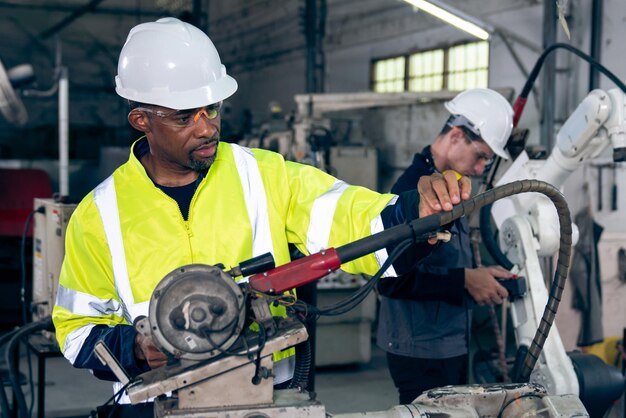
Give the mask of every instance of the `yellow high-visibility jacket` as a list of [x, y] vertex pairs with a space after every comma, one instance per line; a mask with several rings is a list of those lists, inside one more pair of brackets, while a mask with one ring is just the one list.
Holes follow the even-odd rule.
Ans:
[[[383, 230], [380, 212], [396, 199], [394, 195], [377, 193], [361, 187], [351, 186], [313, 167], [286, 161], [277, 153], [220, 142], [216, 160], [198, 186], [190, 205], [188, 219], [184, 219], [176, 202], [155, 186], [131, 150], [130, 159], [83, 199], [71, 217], [67, 231], [66, 251], [53, 318], [58, 342], [67, 359], [74, 363], [93, 327], [100, 324], [108, 325], [131, 324], [139, 315], [147, 315], [149, 301], [155, 287], [166, 274], [183, 265], [194, 263], [213, 265], [221, 263], [228, 268], [269, 251], [273, 254], [277, 266], [291, 261], [287, 244], [292, 243], [306, 255], [330, 247], [336, 247]], [[374, 275], [386, 258], [385, 249], [341, 266], [348, 272]], [[394, 275], [391, 268], [386, 275]]]

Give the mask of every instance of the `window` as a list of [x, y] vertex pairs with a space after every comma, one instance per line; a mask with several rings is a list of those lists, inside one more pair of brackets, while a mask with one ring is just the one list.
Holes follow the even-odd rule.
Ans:
[[487, 87], [488, 78], [489, 51], [487, 42], [477, 42], [456, 46], [448, 49], [448, 90], [463, 90], [476, 87]]
[[444, 57], [444, 53], [442, 49], [438, 49], [419, 53], [412, 54], [409, 58], [409, 91], [438, 91], [443, 90], [444, 82], [443, 71]]
[[[489, 44], [485, 41], [462, 44], [450, 47], [418, 52], [413, 54], [373, 61], [372, 80], [372, 90], [379, 92], [391, 92], [410, 91], [423, 92], [447, 90], [458, 91], [478, 87], [488, 87]], [[409, 63], [405, 70], [405, 62]]]
[[374, 64], [373, 90], [377, 92], [401, 92], [405, 90], [405, 57], [403, 56], [388, 59], [378, 60]]

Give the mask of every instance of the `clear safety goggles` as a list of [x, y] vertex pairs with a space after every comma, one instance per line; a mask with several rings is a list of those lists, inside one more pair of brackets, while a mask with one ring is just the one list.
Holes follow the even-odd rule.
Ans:
[[482, 140], [480, 132], [475, 126], [475, 125], [462, 115], [451, 115], [446, 123], [452, 127], [457, 127], [461, 128], [468, 138], [473, 147], [474, 147], [476, 159], [484, 161], [486, 165], [490, 165], [494, 160], [495, 156], [488, 154], [481, 150], [476, 141]]
[[477, 160], [481, 160], [484, 161], [486, 166], [488, 166], [494, 162], [495, 156], [492, 154], [490, 155], [481, 150], [480, 148], [474, 140], [470, 141], [470, 142], [474, 148], [475, 152], [475, 156]]
[[138, 107], [134, 110], [139, 110], [158, 116], [164, 125], [180, 128], [185, 128], [195, 125], [202, 116], [206, 117], [209, 120], [214, 120], [219, 116], [222, 105], [222, 102], [218, 102], [199, 109], [179, 110], [174, 110], [170, 112], [166, 112], [146, 107]]

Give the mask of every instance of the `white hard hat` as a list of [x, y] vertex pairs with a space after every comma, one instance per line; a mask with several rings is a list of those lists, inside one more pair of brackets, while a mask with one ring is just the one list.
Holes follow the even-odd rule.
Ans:
[[227, 74], [214, 45], [207, 35], [194, 26], [174, 18], [163, 18], [153, 22], [140, 24], [131, 29], [120, 54], [118, 65], [118, 74], [115, 78], [117, 92], [121, 97], [141, 103], [157, 105], [179, 110], [202, 107], [219, 102], [231, 96], [237, 89], [237, 82]]
[[476, 88], [462, 92], [452, 99], [444, 104], [447, 110], [453, 115], [457, 115], [462, 116], [471, 123], [471, 126], [498, 156], [509, 160], [510, 156], [505, 147], [510, 136], [513, 125], [513, 109], [507, 100], [500, 94], [494, 90], [482, 88]]

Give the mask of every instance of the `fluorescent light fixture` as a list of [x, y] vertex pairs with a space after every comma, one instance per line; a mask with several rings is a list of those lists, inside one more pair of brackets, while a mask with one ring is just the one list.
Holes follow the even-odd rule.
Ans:
[[478, 23], [477, 19], [471, 17], [457, 9], [438, 1], [412, 0], [404, 0], [417, 8], [426, 12], [461, 30], [462, 30], [482, 40], [487, 40], [490, 36], [489, 32], [482, 27], [487, 27], [487, 25]]

